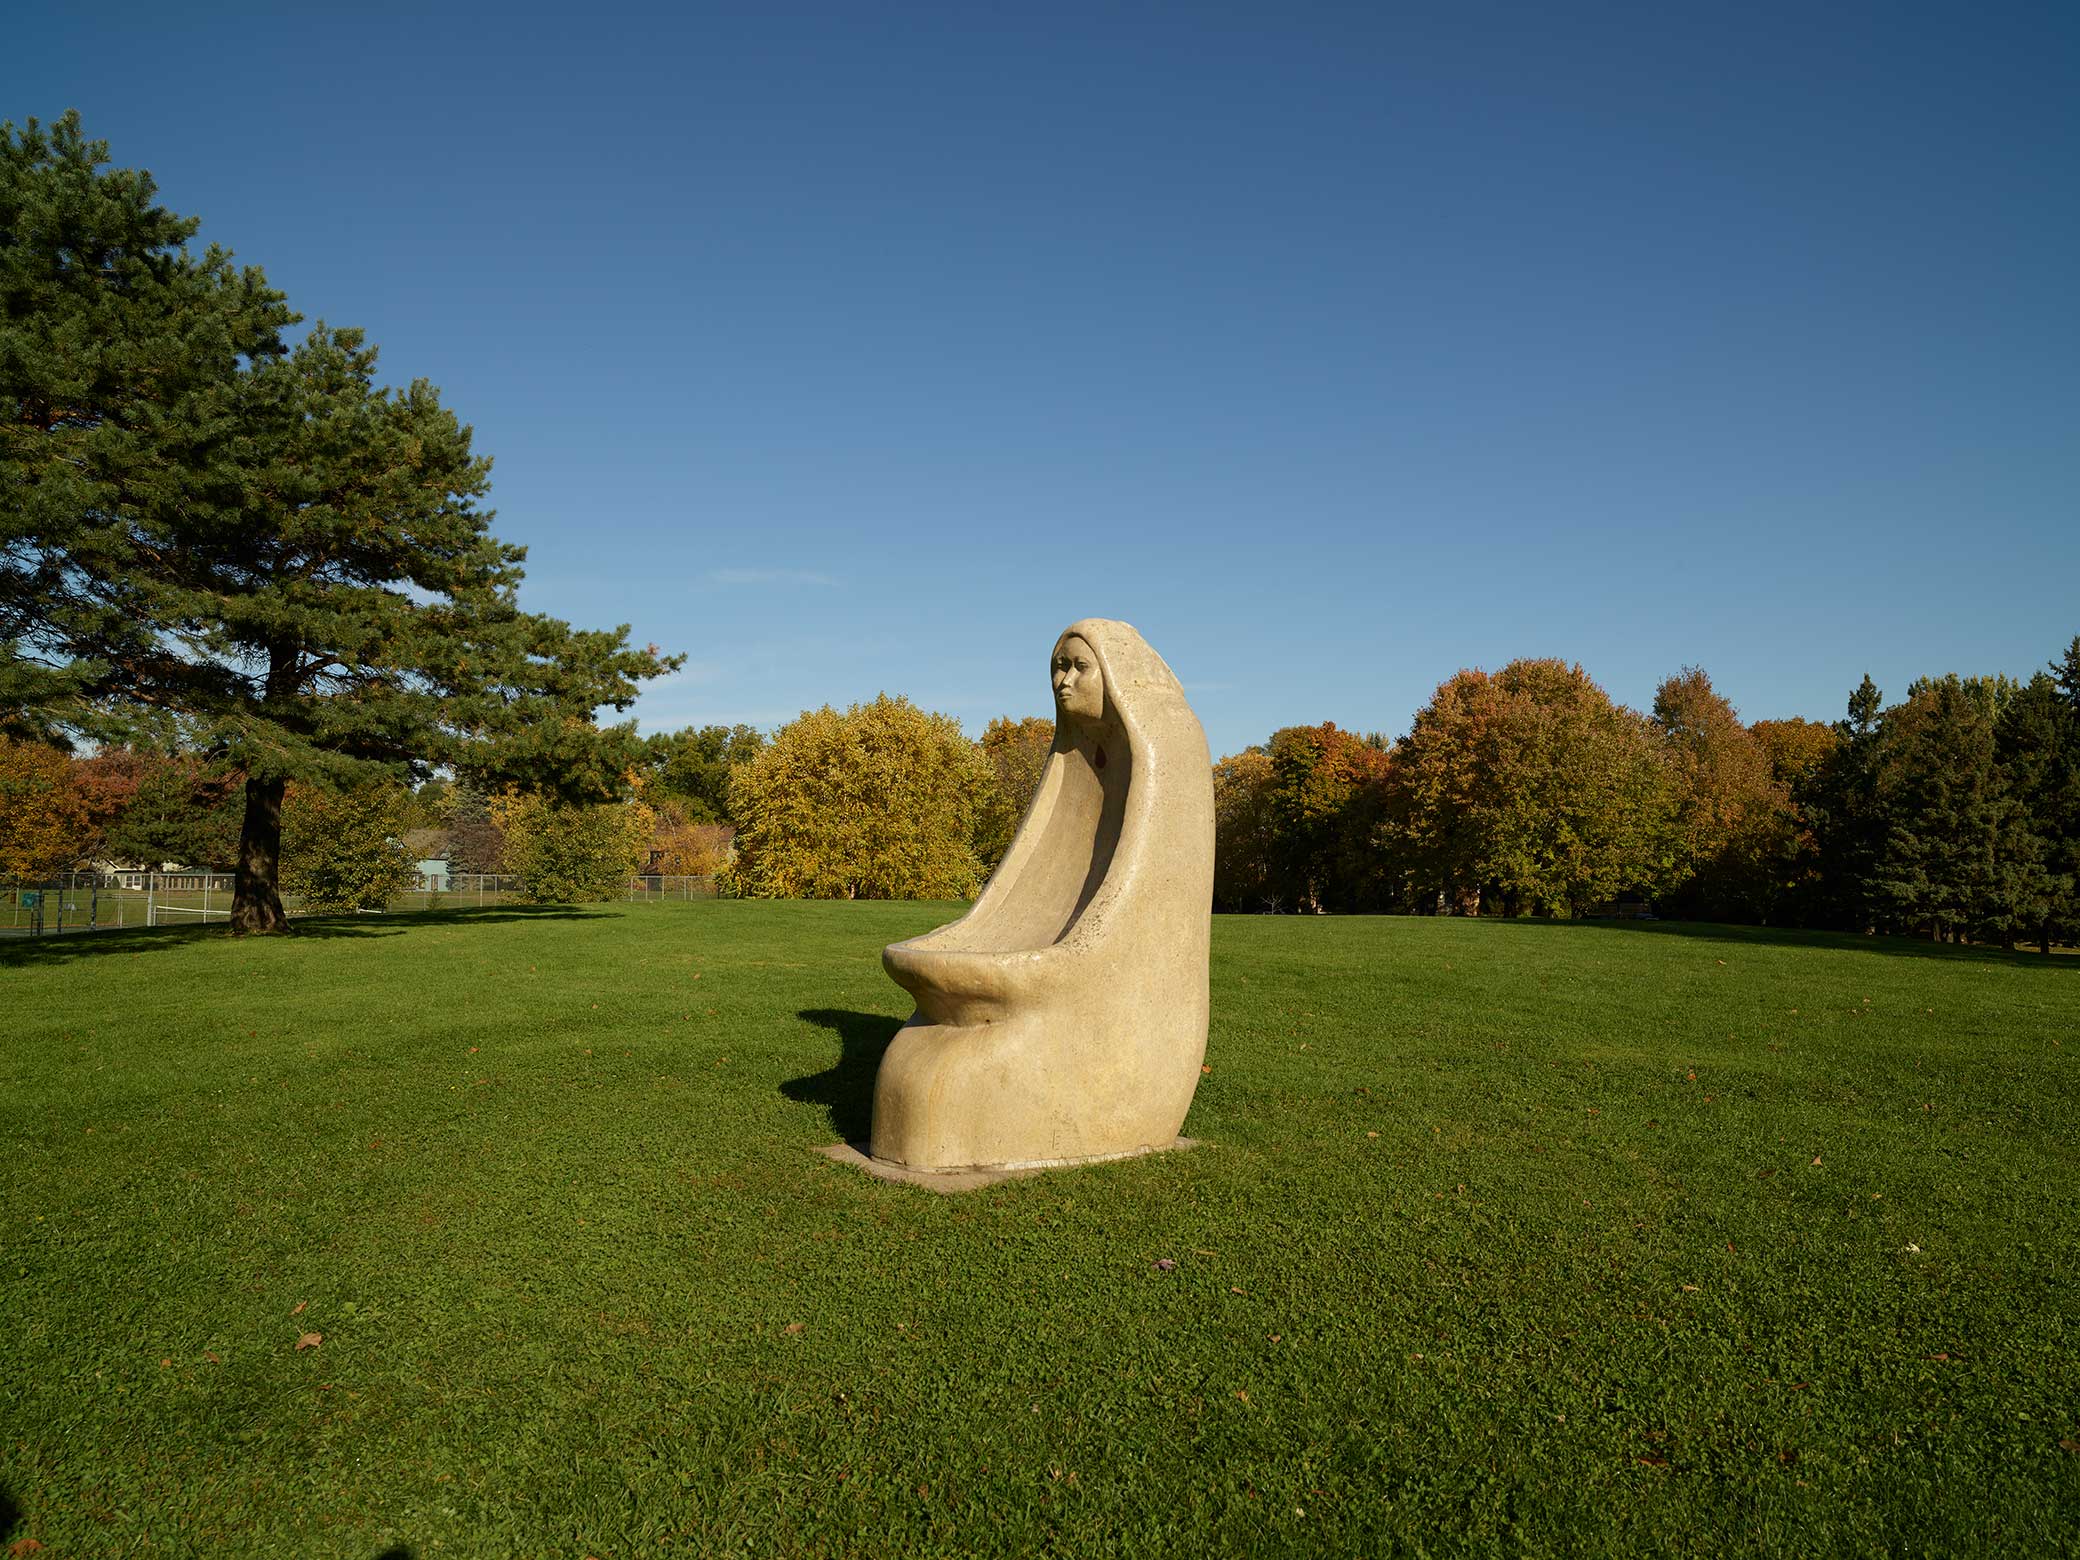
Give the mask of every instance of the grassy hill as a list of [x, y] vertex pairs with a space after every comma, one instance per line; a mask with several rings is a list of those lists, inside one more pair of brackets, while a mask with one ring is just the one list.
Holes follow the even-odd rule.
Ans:
[[1350, 918], [1217, 920], [1210, 1066], [1186, 1130], [1209, 1146], [946, 1197], [877, 1182], [811, 1152], [865, 1130], [874, 1059], [909, 1007], [878, 967], [879, 946], [948, 918], [946, 905], [713, 903], [339, 920], [268, 943], [179, 930], [46, 940], [0, 948], [0, 1543], [34, 1536], [50, 1555], [752, 1554], [1591, 1553], [2050, 1555], [2080, 1546], [2080, 962], [1730, 929]]

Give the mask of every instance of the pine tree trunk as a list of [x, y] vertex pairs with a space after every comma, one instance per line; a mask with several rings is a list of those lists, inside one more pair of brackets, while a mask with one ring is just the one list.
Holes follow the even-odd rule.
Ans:
[[229, 928], [234, 935], [282, 933], [289, 929], [278, 888], [282, 805], [286, 783], [283, 779], [262, 780], [250, 777], [246, 784], [246, 802], [240, 839], [238, 868]]

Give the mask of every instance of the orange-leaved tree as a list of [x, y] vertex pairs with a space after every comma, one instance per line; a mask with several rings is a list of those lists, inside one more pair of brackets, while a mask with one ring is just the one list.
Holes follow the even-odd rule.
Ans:
[[88, 804], [73, 777], [71, 760], [50, 746], [0, 735], [0, 876], [17, 879], [37, 879], [76, 866], [92, 846], [92, 830]]

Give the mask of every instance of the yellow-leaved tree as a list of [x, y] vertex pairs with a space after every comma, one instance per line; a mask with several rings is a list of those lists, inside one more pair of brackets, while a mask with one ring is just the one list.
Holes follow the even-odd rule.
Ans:
[[71, 764], [65, 755], [40, 743], [17, 741], [0, 733], [0, 877], [33, 880], [76, 865], [92, 841], [87, 801], [73, 777]]
[[985, 873], [974, 847], [977, 817], [996, 787], [989, 767], [952, 717], [921, 711], [906, 698], [883, 695], [840, 713], [829, 706], [803, 713], [732, 777], [731, 810], [740, 824], [731, 876], [737, 891], [752, 898], [961, 898], [975, 894]]
[[1053, 721], [1042, 717], [1011, 718], [1007, 716], [991, 719], [979, 744], [980, 754], [991, 773], [995, 784], [982, 801], [977, 820], [976, 851], [986, 871], [993, 871], [1005, 854], [1034, 795], [1054, 737]]

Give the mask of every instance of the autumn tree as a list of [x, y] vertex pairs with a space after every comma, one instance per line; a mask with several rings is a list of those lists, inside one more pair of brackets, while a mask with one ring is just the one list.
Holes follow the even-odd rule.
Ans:
[[995, 778], [953, 717], [920, 711], [905, 698], [882, 695], [870, 703], [804, 712], [733, 778], [732, 810], [739, 822], [733, 877], [740, 891], [751, 897], [850, 898], [953, 898], [973, 895], [984, 874], [974, 846], [978, 812]]
[[1294, 908], [1315, 911], [1377, 908], [1382, 892], [1377, 828], [1382, 816], [1390, 758], [1381, 748], [1328, 721], [1315, 726], [1284, 728], [1273, 735], [1268, 751], [1270, 775], [1263, 799], [1271, 840], [1272, 891]]
[[11, 725], [65, 735], [117, 727], [129, 712], [180, 712], [220, 768], [245, 777], [233, 931], [284, 929], [278, 886], [282, 797], [291, 779], [346, 787], [450, 765], [487, 783], [543, 786], [576, 801], [616, 796], [638, 747], [632, 726], [597, 729], [596, 708], [627, 709], [639, 681], [676, 663], [626, 646], [626, 632], [582, 632], [517, 607], [523, 550], [497, 541], [482, 507], [490, 467], [430, 383], [378, 388], [374, 352], [357, 331], [316, 328], [291, 352], [279, 334], [295, 317], [261, 274], [214, 248], [198, 259], [184, 247], [197, 225], [157, 207], [148, 175], [113, 169], [70, 114], [54, 128], [0, 131], [0, 596], [0, 689]]
[[1784, 811], [1770, 850], [1769, 869], [1773, 880], [1768, 919], [1781, 923], [1809, 924], [1819, 915], [1825, 888], [1813, 804], [1814, 791], [1826, 771], [1839, 738], [1830, 724], [1795, 718], [1754, 721], [1749, 730], [1769, 760], [1772, 781], [1785, 798]]
[[1655, 694], [1652, 718], [1668, 780], [1673, 814], [1669, 885], [1673, 901], [1704, 918], [1766, 920], [1776, 894], [1776, 865], [1791, 829], [1789, 793], [1773, 777], [1769, 755], [1700, 668], [1688, 667], [1663, 681]]
[[975, 849], [986, 873], [993, 871], [1005, 854], [1034, 795], [1055, 736], [1051, 719], [1030, 716], [1019, 720], [1006, 716], [991, 719], [977, 747], [994, 781], [978, 807]]
[[735, 830], [730, 824], [692, 822], [681, 810], [676, 798], [662, 798], [655, 806], [656, 821], [651, 846], [658, 858], [653, 869], [666, 875], [712, 877], [720, 874], [728, 863]]
[[34, 881], [77, 866], [92, 842], [92, 828], [87, 800], [76, 784], [66, 756], [43, 742], [14, 738], [0, 731], [0, 877]]
[[1672, 856], [1672, 802], [1652, 727], [1641, 715], [1614, 704], [1580, 667], [1555, 660], [1518, 660], [1495, 674], [1466, 670], [1441, 685], [1396, 751], [1394, 830], [1420, 888], [1450, 905], [1470, 894], [1499, 899], [1505, 912], [1575, 913], [1626, 890], [1666, 883]]
[[1273, 771], [1271, 756], [1262, 747], [1254, 747], [1219, 760], [1213, 767], [1215, 830], [1214, 902], [1220, 909], [1232, 911], [1276, 910], [1282, 906], [1274, 862], [1276, 842], [1269, 797]]

